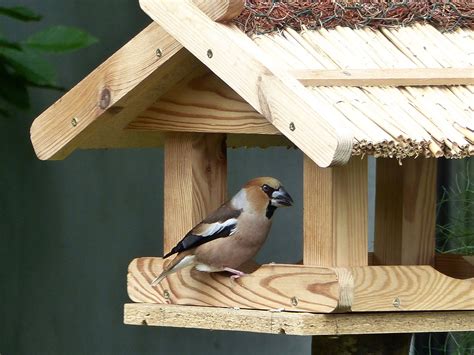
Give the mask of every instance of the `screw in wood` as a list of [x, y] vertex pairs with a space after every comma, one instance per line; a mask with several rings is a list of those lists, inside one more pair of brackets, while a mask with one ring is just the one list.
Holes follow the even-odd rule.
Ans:
[[296, 307], [297, 306], [299, 301], [298, 302], [298, 298], [294, 296], [294, 297], [291, 298], [291, 304]]
[[213, 57], [213, 53], [211, 49], [209, 49], [208, 48], [207, 53], [208, 58], [212, 58]]
[[155, 53], [157, 54], [155, 55], [159, 58], [161, 58], [163, 53], [162, 52], [160, 48], [157, 48]]
[[170, 299], [170, 294], [168, 290], [164, 290], [164, 293], [163, 294], [165, 299], [168, 300]]
[[399, 298], [400, 297], [396, 297], [393, 301], [393, 306], [396, 308], [400, 308], [401, 304], [401, 302]]
[[291, 131], [295, 131], [296, 128], [294, 123], [292, 122], [290, 122], [289, 127], [289, 128]]
[[110, 105], [111, 99], [111, 93], [109, 89], [108, 88], [104, 88], [101, 93], [100, 101], [99, 102], [99, 106], [101, 109], [105, 109]]
[[73, 117], [71, 121], [71, 125], [74, 127], [76, 127], [78, 123], [78, 119], [75, 117]]

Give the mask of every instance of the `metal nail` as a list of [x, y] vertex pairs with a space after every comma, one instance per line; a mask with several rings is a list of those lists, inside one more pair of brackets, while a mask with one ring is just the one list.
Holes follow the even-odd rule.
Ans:
[[156, 56], [159, 58], [161, 58], [163, 53], [162, 52], [160, 48], [157, 48], [156, 51]]
[[167, 300], [171, 299], [170, 298], [170, 294], [168, 290], [164, 290], [164, 298]]
[[393, 306], [396, 308], [400, 308], [401, 304], [401, 302], [399, 298], [400, 297], [396, 297], [393, 301]]
[[291, 131], [295, 131], [296, 128], [294, 123], [292, 122], [290, 122], [289, 127], [289, 128]]
[[74, 127], [76, 127], [78, 123], [78, 119], [75, 117], [73, 117], [71, 121], [71, 125]]
[[211, 49], [209, 49], [208, 48], [207, 53], [208, 58], [212, 58], [213, 57], [213, 53]]

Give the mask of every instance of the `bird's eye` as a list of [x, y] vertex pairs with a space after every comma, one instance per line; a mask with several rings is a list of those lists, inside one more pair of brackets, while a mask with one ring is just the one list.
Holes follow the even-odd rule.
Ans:
[[262, 187], [262, 190], [266, 193], [267, 193], [271, 191], [271, 188], [266, 184], [265, 183]]

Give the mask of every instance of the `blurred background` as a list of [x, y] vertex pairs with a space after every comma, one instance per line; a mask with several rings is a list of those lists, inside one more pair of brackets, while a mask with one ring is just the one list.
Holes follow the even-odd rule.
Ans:
[[[64, 93], [57, 90], [30, 88], [31, 107], [27, 110], [10, 110], [10, 117], [0, 117], [0, 354], [243, 354], [311, 354], [311, 338], [217, 331], [129, 326], [123, 325], [123, 304], [129, 301], [126, 291], [127, 264], [137, 256], [162, 256], [163, 149], [104, 150], [76, 152], [64, 161], [39, 161], [34, 154], [29, 137], [31, 121]], [[1, 0], [0, 6], [27, 6], [45, 17], [40, 21], [22, 22], [0, 15], [0, 35], [14, 41], [19, 41], [52, 25], [61, 25], [78, 27], [96, 37], [100, 42], [71, 53], [45, 55], [58, 72], [57, 85], [66, 88], [73, 86], [148, 24], [151, 20], [140, 10], [137, 0], [93, 1], [30, 0], [26, 1]], [[294, 262], [302, 258], [302, 153], [292, 148], [248, 149], [228, 150], [229, 196], [237, 191], [244, 182], [253, 177], [264, 175], [275, 176], [283, 182], [297, 203], [295, 207], [278, 211], [269, 240], [258, 256], [260, 262]], [[462, 171], [472, 178], [472, 169], [464, 162], [446, 166], [440, 179], [447, 186]], [[457, 207], [446, 198], [441, 216], [447, 221]], [[375, 165], [371, 159], [370, 208], [373, 212], [374, 191], [373, 174]], [[472, 205], [472, 185], [468, 182], [468, 190], [463, 192], [468, 207]], [[373, 235], [373, 220], [371, 216], [369, 232]], [[444, 244], [447, 249], [457, 244]], [[472, 249], [472, 240], [466, 245]]]

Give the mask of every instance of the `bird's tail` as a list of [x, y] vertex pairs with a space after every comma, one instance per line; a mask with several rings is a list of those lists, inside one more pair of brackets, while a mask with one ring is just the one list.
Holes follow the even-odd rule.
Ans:
[[178, 254], [178, 256], [171, 262], [165, 266], [163, 272], [152, 281], [150, 285], [154, 286], [158, 285], [161, 281], [169, 275], [187, 266], [195, 264], [195, 255]]

